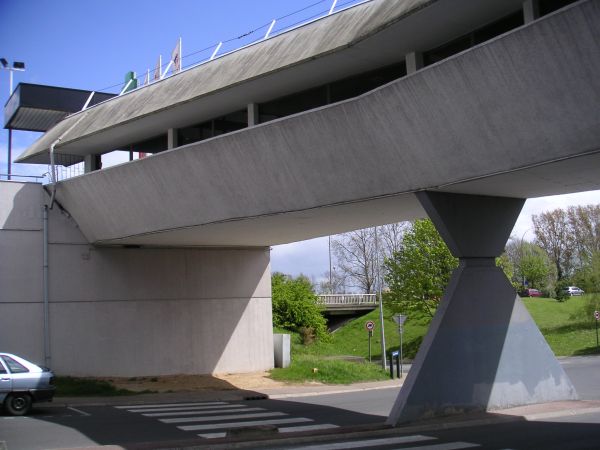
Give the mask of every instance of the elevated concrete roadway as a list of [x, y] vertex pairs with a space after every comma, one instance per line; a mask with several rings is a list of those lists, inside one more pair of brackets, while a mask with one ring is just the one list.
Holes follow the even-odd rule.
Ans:
[[[386, 1], [379, 0], [368, 2], [276, 36], [186, 71], [69, 117], [43, 136], [20, 157], [19, 162], [48, 163], [48, 149], [57, 138], [63, 136], [56, 148], [57, 154], [66, 153], [72, 158], [92, 153], [105, 153], [166, 132], [167, 128], [190, 125], [241, 109], [251, 102], [264, 102], [402, 60], [407, 53], [420, 49], [432, 48], [470, 29], [492, 21], [521, 7], [522, 0], [488, 0], [481, 2], [466, 0], [416, 0]], [[452, 21], [446, 20], [449, 15], [454, 16]]]
[[599, 189], [600, 145], [600, 27], [600, 3], [586, 0], [363, 95], [350, 100], [178, 148], [140, 160], [58, 183], [57, 199], [73, 216], [89, 241], [98, 244], [237, 246], [261, 246], [279, 244], [373, 225], [426, 216], [413, 193], [423, 190], [524, 198]]

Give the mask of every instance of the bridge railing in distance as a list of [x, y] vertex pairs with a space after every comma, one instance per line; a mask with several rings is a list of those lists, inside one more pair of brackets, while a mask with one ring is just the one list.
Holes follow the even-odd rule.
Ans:
[[376, 294], [327, 294], [318, 296], [318, 303], [325, 306], [340, 306], [344, 305], [363, 306], [377, 305], [378, 302]]

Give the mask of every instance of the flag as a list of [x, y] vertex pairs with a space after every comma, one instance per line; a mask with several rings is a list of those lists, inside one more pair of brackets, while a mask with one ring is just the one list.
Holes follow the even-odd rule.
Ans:
[[161, 74], [162, 76], [161, 70], [162, 72], [162, 55], [159, 55], [159, 59], [158, 60], [157, 65], [154, 72], [154, 80], [159, 80], [162, 78]]
[[181, 62], [181, 37], [180, 37], [177, 44], [174, 49], [171, 56], [171, 61], [173, 64], [172, 72], [175, 73], [180, 72], [182, 67]]

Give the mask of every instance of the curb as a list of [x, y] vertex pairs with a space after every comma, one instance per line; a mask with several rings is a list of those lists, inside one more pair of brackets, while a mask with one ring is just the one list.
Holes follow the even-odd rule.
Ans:
[[265, 393], [269, 399], [284, 399], [298, 397], [304, 397], [324, 395], [337, 394], [350, 393], [368, 391], [387, 389], [396, 388], [400, 388], [403, 384], [395, 384], [397, 385], [381, 386], [377, 386], [354, 388], [333, 390], [329, 390], [308, 392], [297, 393], [277, 394], [271, 394]]

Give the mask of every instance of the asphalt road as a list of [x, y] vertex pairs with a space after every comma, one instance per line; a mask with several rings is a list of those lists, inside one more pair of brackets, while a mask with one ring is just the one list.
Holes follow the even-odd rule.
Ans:
[[[276, 427], [282, 432], [334, 429], [340, 427], [351, 430], [359, 425], [383, 423], [398, 393], [397, 387], [360, 392], [291, 398], [280, 400], [261, 400], [234, 402], [133, 406], [80, 406], [73, 408], [54, 406], [36, 408], [32, 415], [25, 417], [0, 416], [0, 443], [5, 440], [8, 450], [67, 448], [114, 444], [135, 448], [142, 442], [188, 441], [201, 435], [207, 439], [219, 439], [227, 428], [241, 427], [248, 422]], [[544, 449], [572, 449], [600, 448], [600, 414], [591, 415], [567, 417], [549, 421], [521, 422], [473, 427], [465, 429], [428, 432], [401, 436], [397, 430], [387, 441], [365, 441], [364, 448], [414, 448], [438, 450], [478, 447], [483, 448]], [[562, 364], [578, 390], [581, 399], [600, 400], [600, 357], [561, 358]], [[338, 446], [316, 447], [312, 450], [350, 447], [343, 434], [339, 434]]]

